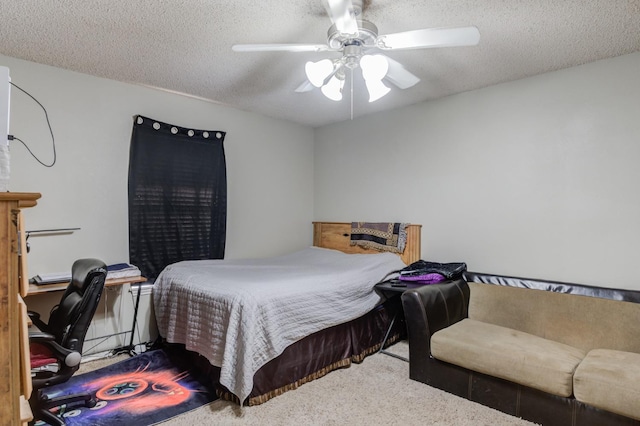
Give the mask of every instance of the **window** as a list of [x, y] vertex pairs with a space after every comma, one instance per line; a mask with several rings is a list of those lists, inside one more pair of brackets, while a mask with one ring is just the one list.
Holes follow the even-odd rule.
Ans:
[[184, 260], [215, 259], [224, 258], [226, 235], [226, 164], [223, 144], [226, 133], [221, 131], [205, 131], [179, 127], [141, 116], [135, 116], [131, 140], [129, 170], [129, 240], [130, 262], [139, 267], [143, 275], [153, 281], [166, 265]]

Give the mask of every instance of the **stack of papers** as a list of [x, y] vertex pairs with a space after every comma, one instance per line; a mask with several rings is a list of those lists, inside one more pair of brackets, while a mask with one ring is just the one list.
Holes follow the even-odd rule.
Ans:
[[[115, 279], [141, 276], [141, 272], [139, 268], [133, 265], [126, 263], [120, 263], [107, 266], [107, 279]], [[31, 281], [37, 285], [42, 285], [56, 283], [67, 282], [71, 281], [71, 272], [60, 272], [58, 273], [48, 273], [36, 275]]]
[[107, 265], [107, 279], [115, 279], [133, 277], [141, 276], [141, 272], [139, 268], [133, 265], [126, 263], [117, 263], [119, 264]]
[[49, 273], [36, 275], [33, 279], [33, 282], [38, 285], [65, 282], [71, 282], [71, 272], [63, 272], [61, 273]]

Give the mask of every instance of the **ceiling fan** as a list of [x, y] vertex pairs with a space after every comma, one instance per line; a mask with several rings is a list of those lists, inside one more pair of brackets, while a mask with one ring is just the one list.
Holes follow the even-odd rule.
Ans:
[[419, 78], [404, 68], [400, 63], [376, 51], [386, 51], [461, 46], [473, 46], [479, 44], [480, 34], [475, 26], [450, 28], [429, 28], [383, 35], [379, 35], [376, 25], [362, 18], [363, 6], [367, 6], [370, 0], [323, 0], [324, 5], [333, 24], [328, 31], [326, 44], [301, 44], [297, 43], [279, 44], [234, 44], [231, 49], [237, 52], [287, 51], [292, 52], [341, 52], [342, 56], [337, 59], [324, 59], [317, 62], [306, 62], [305, 69], [308, 80], [297, 88], [295, 92], [304, 92], [318, 87], [327, 98], [338, 102], [341, 98], [347, 72], [351, 71], [351, 83], [353, 88], [353, 71], [360, 67], [369, 95], [369, 102], [373, 102], [391, 91], [382, 81], [388, 81], [402, 90], [411, 87], [420, 82]]

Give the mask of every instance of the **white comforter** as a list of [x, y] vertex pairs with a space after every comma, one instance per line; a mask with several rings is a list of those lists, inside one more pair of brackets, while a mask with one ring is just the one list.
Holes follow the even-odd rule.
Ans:
[[153, 293], [155, 312], [159, 331], [169, 342], [185, 344], [186, 348], [204, 355], [213, 365], [220, 367], [220, 382], [243, 401], [252, 390], [254, 373], [262, 366], [280, 354], [287, 346], [319, 330], [357, 318], [372, 309], [381, 301], [373, 289], [374, 284], [390, 272], [405, 266], [398, 256], [390, 253], [370, 254], [345, 254], [338, 251], [311, 247], [288, 255], [264, 259], [184, 261], [168, 266], [156, 280]]

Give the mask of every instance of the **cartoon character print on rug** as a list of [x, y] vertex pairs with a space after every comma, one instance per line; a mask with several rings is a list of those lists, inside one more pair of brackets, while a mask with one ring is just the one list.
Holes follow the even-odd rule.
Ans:
[[[196, 371], [180, 365], [177, 359], [173, 359], [164, 350], [153, 350], [94, 371], [72, 377], [68, 382], [47, 388], [45, 393], [51, 397], [82, 392], [90, 392], [96, 399], [96, 406], [92, 408], [80, 406], [62, 406], [50, 410], [63, 419], [67, 425], [95, 425], [134, 424], [138, 426], [147, 426], [163, 421], [211, 402], [216, 399], [215, 392], [211, 387], [198, 381], [198, 375]], [[45, 425], [46, 423], [39, 421], [34, 425]]]

